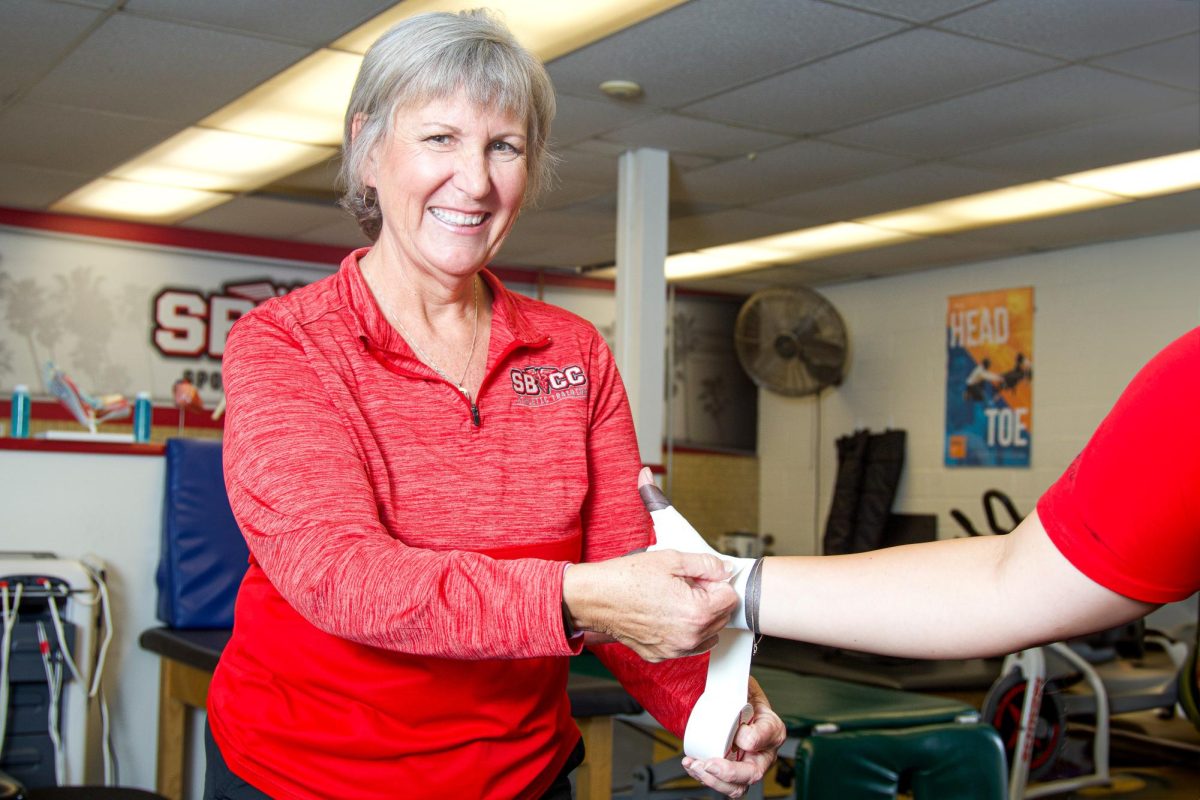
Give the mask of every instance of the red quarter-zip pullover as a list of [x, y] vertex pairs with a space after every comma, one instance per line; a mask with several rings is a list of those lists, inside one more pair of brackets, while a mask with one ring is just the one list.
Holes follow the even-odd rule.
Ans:
[[[635, 489], [639, 460], [626, 396], [608, 347], [592, 325], [568, 312], [510, 292], [485, 271], [494, 299], [486, 374], [475, 404], [421, 362], [382, 316], [358, 268], [362, 250], [347, 256], [338, 274], [263, 304], [234, 325], [222, 367], [228, 402], [224, 447], [227, 490], [252, 557], [237, 603], [234, 633], [212, 680], [208, 720], [232, 771], [277, 798], [536, 797], [551, 783], [577, 740], [565, 691], [567, 660], [581, 645], [564, 636], [561, 603], [564, 564], [610, 558], [648, 544], [652, 527]], [[622, 645], [607, 645], [599, 654], [635, 697], [669, 729], [680, 734], [705, 679], [705, 657], [648, 665]]]

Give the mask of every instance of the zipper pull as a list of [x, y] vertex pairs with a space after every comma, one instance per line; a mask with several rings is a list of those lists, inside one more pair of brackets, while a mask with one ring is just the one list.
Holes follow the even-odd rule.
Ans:
[[479, 411], [477, 406], [473, 401], [471, 404], [471, 413], [473, 424], [476, 428], [480, 427], [481, 423]]

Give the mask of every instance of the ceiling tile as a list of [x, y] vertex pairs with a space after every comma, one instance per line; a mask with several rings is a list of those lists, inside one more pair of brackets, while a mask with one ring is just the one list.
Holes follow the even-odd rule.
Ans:
[[586, 237], [554, 235], [552, 239], [532, 238], [530, 248], [522, 250], [523, 244], [519, 238], [514, 238], [511, 245], [507, 243], [497, 256], [495, 263], [515, 267], [548, 268], [569, 269], [600, 265], [611, 265], [615, 258], [615, 235]]
[[4, 0], [3, 11], [4, 24], [0, 26], [0, 106], [11, 95], [32, 85], [68, 52], [74, 42], [91, 26], [103, 17], [101, 11], [36, 0]]
[[1068, 59], [1079, 59], [1126, 49], [1200, 29], [1200, 5], [1192, 0], [1017, 0], [1006, 0], [982, 5], [938, 22], [939, 27], [1033, 50]]
[[334, 206], [251, 196], [245, 196], [234, 199], [191, 218], [182, 223], [181, 227], [219, 231], [246, 235], [288, 239], [307, 231], [337, 222], [344, 217], [348, 218], [346, 212]]
[[[977, 88], [1057, 66], [1061, 62], [1009, 48], [927, 29], [905, 32], [685, 107], [687, 113], [798, 135], [827, 131], [903, 109], [940, 100]], [[895, 69], [902, 62], [905, 69]]]
[[[594, 138], [581, 141], [572, 146], [572, 150], [602, 156], [613, 159], [614, 169], [622, 155], [631, 150], [631, 146], [617, 142]], [[674, 169], [690, 170], [712, 165], [721, 159], [680, 152], [669, 152], [670, 165]]]
[[352, 249], [369, 245], [370, 243], [357, 224], [349, 215], [344, 215], [335, 221], [311, 229], [295, 236], [295, 240], [308, 243], [347, 247], [347, 252]]
[[35, 210], [46, 210], [49, 206], [62, 197], [89, 182], [92, 177], [86, 174], [76, 174], [18, 164], [0, 162], [0, 206], [5, 206]]
[[670, 220], [668, 234], [669, 238], [668, 251], [672, 253], [688, 251], [790, 231], [800, 227], [806, 227], [811, 223], [793, 216], [786, 216], [742, 209], [731, 209], [714, 213], [678, 218]]
[[745, 129], [708, 121], [693, 119], [673, 114], [662, 114], [650, 119], [638, 122], [605, 134], [604, 140], [630, 147], [643, 147], [658, 148], [669, 151], [714, 158], [725, 158], [745, 155], [749, 152], [768, 149], [791, 141], [788, 137]]
[[989, 172], [939, 163], [924, 163], [826, 188], [801, 193], [754, 205], [749, 208], [775, 214], [790, 215], [814, 225], [860, 217], [990, 190], [1013, 184], [1013, 180]]
[[0, 112], [0, 161], [85, 173], [101, 174], [181, 130], [180, 124], [66, 107], [23, 102]]
[[340, 196], [335, 187], [337, 175], [342, 160], [339, 155], [324, 162], [284, 177], [260, 189], [258, 193], [296, 194], [301, 195], [335, 197]]
[[756, 0], [750, 14], [745, 4], [716, 0], [693, 0], [630, 28], [615, 37], [609, 37], [551, 62], [547, 67], [560, 92], [588, 97], [599, 82], [611, 79], [635, 80], [645, 89], [645, 102], [655, 107], [674, 108], [903, 28], [903, 24], [873, 15], [805, 0]]
[[[586, 215], [596, 214], [607, 215], [615, 220], [618, 209], [617, 191], [609, 191], [573, 204], [569, 211]], [[672, 196], [668, 201], [668, 218], [673, 219], [686, 217], [702, 214], [714, 213], [724, 208], [720, 204], [689, 200]]]
[[703, 168], [717, 163], [718, 159], [710, 158], [686, 153], [672, 152], [669, 157], [671, 168], [686, 171]]
[[394, 4], [395, 0], [279, 0], [203, 0], [127, 0], [124, 10], [177, 22], [192, 23], [240, 31], [275, 39], [283, 39], [314, 46], [322, 46], [336, 39]]
[[600, 185], [616, 189], [618, 176], [617, 155], [604, 155], [575, 148], [565, 148], [558, 153], [561, 160], [556, 172], [564, 182], [579, 180], [596, 185]]
[[541, 211], [522, 216], [513, 228], [513, 235], [520, 234], [522, 238], [566, 232], [571, 235], [585, 238], [598, 235], [615, 235], [616, 220], [613, 214], [600, 210], [591, 210], [580, 205], [567, 209]]
[[954, 163], [1003, 173], [1025, 180], [1053, 177], [1103, 166], [1189, 150], [1200, 146], [1200, 105], [1194, 104], [1180, 108], [1073, 128], [967, 154], [954, 159]]
[[1138, 48], [1095, 60], [1091, 63], [1145, 79], [1157, 81], [1193, 91], [1200, 91], [1200, 31], [1161, 43]]
[[679, 199], [700, 198], [716, 202], [742, 204], [757, 203], [803, 189], [833, 185], [874, 173], [892, 170], [904, 165], [907, 161], [897, 157], [810, 140], [781, 147], [759, 154], [753, 159], [743, 158], [735, 159], [710, 167], [672, 176], [671, 197]]
[[522, 214], [534, 213], [540, 209], [555, 209], [612, 192], [612, 187], [599, 184], [594, 184], [583, 181], [572, 181], [553, 186], [539, 201], [536, 206], [528, 207]]
[[656, 109], [645, 106], [637, 101], [620, 101], [604, 98], [597, 89], [595, 99], [585, 98], [560, 93], [557, 98], [557, 113], [552, 129], [551, 139], [555, 146], [568, 146], [655, 113]]
[[942, 16], [960, 11], [967, 7], [978, 4], [987, 0], [830, 0], [840, 5], [874, 11], [888, 15], [915, 21], [927, 22]]
[[215, 110], [309, 53], [305, 48], [239, 35], [121, 15], [109, 18], [31, 91], [29, 99], [151, 118], [191, 123]]
[[928, 158], [945, 158], [1019, 138], [1075, 126], [1166, 109], [1194, 101], [1190, 93], [1088, 67], [1072, 66], [1008, 83], [1004, 85], [831, 133], [825, 137], [831, 141], [858, 145]]

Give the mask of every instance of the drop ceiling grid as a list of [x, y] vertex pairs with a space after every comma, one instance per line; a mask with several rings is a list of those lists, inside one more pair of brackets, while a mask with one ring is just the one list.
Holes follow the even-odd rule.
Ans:
[[1060, 61], [929, 29], [913, 29], [715, 96], [684, 108], [683, 112], [797, 136], [820, 134], [913, 108], [918, 108], [985, 87], [1062, 65]]
[[1021, 47], [1069, 60], [1089, 59], [1174, 37], [1181, 33], [1200, 29], [1200, 4], [1187, 0], [1006, 0], [1001, 3], [989, 3], [937, 21], [939, 27], [992, 41]]
[[51, 69], [71, 50], [76, 41], [103, 17], [102, 13], [95, 10], [71, 6], [54, 5], [34, 0], [5, 0], [3, 15], [4, 24], [0, 26], [0, 108], [19, 96]]
[[809, 189], [831, 186], [868, 175], [891, 170], [913, 163], [913, 159], [816, 140], [803, 140], [759, 154], [753, 160], [746, 158], [725, 161], [710, 167], [691, 171], [678, 177], [678, 185], [686, 194], [735, 205], [750, 205], [794, 193], [798, 187]]
[[332, 204], [322, 205], [258, 196], [241, 196], [199, 214], [183, 222], [182, 227], [285, 239], [296, 237], [311, 228], [325, 226], [339, 221], [346, 213]]
[[745, 3], [694, 0], [630, 28], [615, 37], [609, 37], [549, 63], [548, 68], [559, 92], [582, 97], [593, 96], [598, 82], [612, 78], [631, 78], [643, 85], [647, 103], [661, 109], [673, 109], [904, 28], [904, 24], [873, 15], [805, 0], [758, 0], [749, 14]]
[[322, 47], [395, 4], [395, 0], [288, 0], [285, 9], [281, 3], [236, 0], [128, 0], [123, 7], [124, 12], [195, 27], [205, 27], [240, 33], [268, 40], [291, 43], [313, 48]]
[[989, 170], [1023, 181], [1060, 176], [1088, 169], [1195, 149], [1200, 143], [1200, 104], [1194, 101], [1189, 104], [1161, 111], [1106, 120], [1015, 140], [1001, 145], [973, 151], [950, 159], [949, 163]]
[[962, 196], [1000, 188], [1011, 184], [1011, 179], [988, 171], [937, 162], [927, 162], [908, 166], [829, 187], [801, 192], [751, 206], [750, 210], [797, 217], [818, 224], [842, 220], [850, 220], [895, 209], [912, 207], [956, 196]]
[[1194, 92], [1200, 92], [1200, 32], [1192, 32], [1172, 39], [1093, 60], [1091, 64], [1147, 80], [1154, 81]]
[[[617, 157], [628, 147], [662, 147], [672, 153], [671, 252], [738, 240], [1192, 147], [1200, 145], [1200, 3], [1186, 0], [695, 0], [548, 64], [560, 97], [554, 144], [563, 152], [562, 188], [539, 209], [526, 210], [502, 256], [515, 266], [563, 267], [612, 261]], [[393, 2], [389, 0], [296, 0], [286, 20], [272, 14], [271, 5], [231, 0], [128, 0], [119, 12], [113, 2], [5, 0], [0, 27], [0, 204], [43, 209], [59, 197], [207, 114]], [[351, 246], [363, 242], [355, 224], [333, 206], [333, 163], [302, 172], [192, 219], [188, 226]], [[968, 258], [967, 245], [1019, 253], [1120, 229], [1130, 235], [1196, 226], [1196, 201], [1163, 198], [1082, 215], [981, 231], [956, 245], [928, 244], [927, 267], [955, 251]], [[921, 247], [902, 246], [769, 273], [772, 280], [825, 282], [919, 265]], [[601, 96], [596, 84], [612, 76], [637, 79], [647, 88], [643, 99], [628, 104]]]
[[189, 124], [219, 108], [309, 54], [306, 48], [241, 35], [117, 14], [106, 21], [67, 56], [51, 72], [28, 91], [27, 99]]
[[1008, 141], [1079, 125], [1171, 108], [1191, 102], [1194, 94], [1084, 66], [1070, 66], [841, 130], [823, 137], [831, 141], [879, 149], [921, 158], [948, 158]]
[[49, 105], [27, 101], [19, 103], [0, 114], [0, 161], [77, 173], [87, 180], [89, 176], [101, 174], [161, 142], [183, 128], [181, 123], [155, 120], [68, 106]]

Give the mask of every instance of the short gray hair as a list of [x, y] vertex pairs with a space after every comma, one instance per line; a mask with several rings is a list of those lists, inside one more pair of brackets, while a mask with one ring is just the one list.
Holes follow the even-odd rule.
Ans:
[[[377, 240], [383, 222], [374, 189], [366, 186], [361, 174], [373, 148], [392, 132], [394, 117], [399, 109], [442, 99], [463, 89], [472, 103], [526, 120], [526, 201], [535, 201], [552, 180], [555, 158], [548, 149], [548, 138], [556, 107], [552, 83], [541, 61], [517, 41], [506, 27], [485, 10], [476, 9], [455, 14], [442, 12], [418, 15], [398, 23], [379, 38], [366, 53], [345, 114], [343, 158], [337, 182], [344, 192], [340, 204], [354, 216], [371, 241]], [[363, 122], [356, 138], [352, 136], [353, 120], [361, 115]]]

